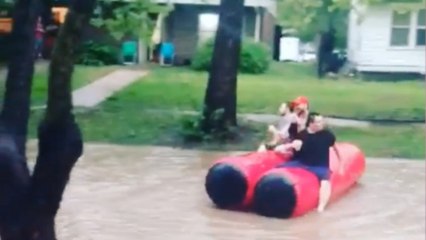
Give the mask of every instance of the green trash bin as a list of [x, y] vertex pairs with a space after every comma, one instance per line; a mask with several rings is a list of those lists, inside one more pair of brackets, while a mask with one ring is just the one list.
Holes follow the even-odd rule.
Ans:
[[121, 49], [121, 53], [122, 63], [125, 64], [135, 64], [139, 61], [137, 61], [138, 53], [138, 45], [136, 41], [126, 41], [122, 43]]

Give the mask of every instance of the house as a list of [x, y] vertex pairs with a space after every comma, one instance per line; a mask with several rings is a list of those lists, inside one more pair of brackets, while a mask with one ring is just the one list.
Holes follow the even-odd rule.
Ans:
[[391, 4], [384, 4], [365, 6], [358, 4], [357, 1], [353, 1], [353, 7], [349, 15], [348, 38], [348, 61], [353, 64], [355, 70], [359, 72], [390, 73], [416, 73], [425, 74], [425, 8], [424, 4], [397, 3]]
[[[195, 52], [198, 45], [208, 38], [213, 37], [217, 29], [218, 24], [220, 0], [155, 0], [159, 3], [170, 4], [174, 4], [174, 10], [168, 16], [164, 18], [162, 24], [158, 24], [161, 28], [161, 41], [165, 41], [172, 42], [175, 47], [175, 60], [178, 64], [190, 60]], [[252, 39], [266, 43], [272, 49], [274, 45], [276, 6], [276, 0], [245, 0], [245, 8], [243, 24], [243, 35]]]
[[[197, 46], [205, 40], [214, 36], [218, 25], [220, 0], [152, 0], [160, 4], [173, 4], [174, 10], [165, 17], [159, 15], [157, 21], [157, 28], [154, 35], [161, 43], [165, 41], [174, 43], [175, 55], [175, 64], [187, 62], [191, 59], [196, 50]], [[251, 38], [265, 43], [273, 49], [276, 41], [274, 38], [276, 29], [276, 0], [245, 0], [245, 7], [243, 25], [243, 37]], [[92, 40], [102, 42], [106, 42], [115, 45], [115, 41], [110, 37], [104, 29], [100, 29], [90, 26], [86, 30], [82, 37], [85, 40]], [[55, 0], [53, 10], [54, 16], [62, 21], [67, 11], [67, 7], [69, 0]], [[146, 47], [148, 43], [139, 42], [139, 62], [144, 62], [148, 58], [149, 52]], [[2, 26], [2, 22], [0, 22], [0, 31]]]

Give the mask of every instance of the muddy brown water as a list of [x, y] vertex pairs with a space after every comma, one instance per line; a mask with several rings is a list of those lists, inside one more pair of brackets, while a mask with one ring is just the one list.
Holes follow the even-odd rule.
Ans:
[[213, 207], [204, 190], [204, 178], [210, 163], [219, 157], [235, 153], [203, 152], [160, 147], [128, 147], [92, 144], [86, 146], [84, 158], [78, 163], [72, 174], [72, 178], [66, 190], [57, 219], [58, 240], [115, 240], [119, 239], [132, 240], [143, 239], [158, 240], [162, 239], [185, 240], [193, 239], [202, 240], [238, 240], [242, 239], [265, 240], [275, 239], [286, 240], [425, 240], [425, 162], [417, 161], [371, 160], [367, 161], [367, 170], [359, 185], [350, 191], [347, 195], [330, 205], [326, 212], [320, 214], [313, 212], [300, 218], [285, 220], [265, 218], [254, 214], [219, 210]]

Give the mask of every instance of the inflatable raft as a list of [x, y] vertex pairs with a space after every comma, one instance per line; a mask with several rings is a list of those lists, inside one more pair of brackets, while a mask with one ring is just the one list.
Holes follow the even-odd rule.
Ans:
[[[205, 180], [206, 192], [215, 205], [221, 208], [234, 209], [245, 209], [253, 207], [256, 212], [266, 216], [287, 218], [303, 215], [316, 207], [318, 202], [319, 182], [315, 175], [303, 169], [297, 168], [275, 168], [280, 164], [288, 161], [293, 156], [289, 154], [281, 154], [271, 151], [265, 152], [255, 152], [243, 155], [225, 157], [215, 162], [209, 170]], [[343, 176], [337, 173], [339, 162], [334, 152], [330, 149], [330, 160], [332, 193], [331, 201], [342, 195], [347, 190], [360, 178], [365, 169], [365, 159], [363, 153], [354, 145], [347, 143], [336, 143], [344, 165]]]
[[209, 170], [205, 180], [205, 188], [208, 195], [215, 205], [216, 205], [220, 208], [231, 208], [238, 209], [250, 207], [253, 199], [254, 189], [258, 180], [262, 177], [264, 173], [282, 163], [286, 162], [291, 158], [291, 154], [282, 154], [271, 151], [265, 152], [255, 152], [242, 155], [225, 157], [216, 161]]
[[[292, 168], [275, 168], [268, 171], [263, 175], [256, 185], [254, 194], [253, 207], [256, 212], [262, 215], [271, 217], [288, 218], [300, 216], [316, 208], [318, 204], [319, 196], [319, 180], [315, 175], [301, 168]], [[338, 159], [334, 150], [330, 149], [330, 168], [331, 172], [330, 181], [332, 190], [330, 202], [340, 197], [356, 183], [365, 171], [365, 159], [364, 155], [358, 147], [348, 143], [337, 143], [336, 145], [341, 157], [341, 163]], [[339, 164], [343, 164], [343, 171], [339, 173]]]

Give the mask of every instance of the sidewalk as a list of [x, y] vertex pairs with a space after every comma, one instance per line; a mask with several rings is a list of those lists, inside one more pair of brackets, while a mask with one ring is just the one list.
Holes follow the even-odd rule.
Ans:
[[[331, 126], [340, 127], [363, 128], [368, 128], [375, 125], [381, 125], [377, 123], [366, 121], [355, 120], [326, 117], [327, 124]], [[267, 124], [272, 124], [278, 121], [279, 116], [270, 114], [254, 114], [248, 113], [246, 114], [242, 113], [237, 116], [250, 121]], [[174, 110], [176, 111], [172, 111], [173, 114], [190, 115], [196, 115], [200, 113], [196, 111], [178, 111]], [[145, 110], [145, 111], [154, 113], [158, 114], [167, 113], [171, 113], [170, 110], [154, 109]], [[401, 125], [405, 124], [412, 125], [424, 126], [424, 123], [421, 124], [417, 123], [396, 123], [393, 125]]]
[[[372, 123], [367, 121], [351, 120], [346, 119], [330, 118], [326, 118], [327, 123], [332, 126], [341, 127], [348, 127], [363, 128], [367, 128], [374, 124]], [[279, 118], [278, 116], [269, 114], [241, 114], [242, 117], [248, 120], [257, 122], [266, 123], [270, 123], [277, 122]]]
[[[74, 107], [78, 107], [91, 108], [96, 106], [114, 94], [148, 74], [148, 71], [141, 71], [133, 70], [121, 69], [113, 72], [97, 80], [90, 84], [78, 89], [73, 91], [72, 95]], [[39, 106], [32, 106], [30, 110], [41, 110], [46, 108], [46, 105]]]
[[147, 74], [147, 71], [125, 70], [117, 70], [110, 74], [104, 77], [99, 79], [88, 85], [74, 91], [73, 94], [73, 103], [74, 107], [94, 107], [116, 93], [139, 79]]

